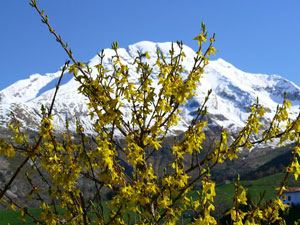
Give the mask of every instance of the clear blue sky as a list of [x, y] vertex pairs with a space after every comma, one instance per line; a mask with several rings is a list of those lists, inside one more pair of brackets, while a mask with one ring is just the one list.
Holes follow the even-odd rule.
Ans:
[[[216, 58], [222, 58], [245, 71], [255, 73], [278, 74], [300, 85], [300, 0], [281, 1], [277, 0], [141, 0], [116, 0], [112, 1], [88, 0], [38, 0], [39, 8], [44, 8], [50, 19], [50, 22], [55, 29], [69, 44], [75, 56], [79, 60], [86, 61], [93, 57], [103, 48], [109, 48], [112, 41], [118, 41], [121, 47], [125, 47], [136, 42], [145, 40], [160, 42], [182, 40], [187, 45], [195, 49], [198, 43], [191, 39], [198, 34], [200, 30], [201, 22], [204, 21], [210, 34], [216, 32], [216, 47], [219, 51]], [[0, 74], [1, 78], [0, 89], [5, 87], [20, 79], [27, 78], [30, 74], [37, 73], [55, 72], [64, 62], [67, 58], [66, 54], [50, 34], [33, 8], [29, 7], [28, 0], [0, 0]]]

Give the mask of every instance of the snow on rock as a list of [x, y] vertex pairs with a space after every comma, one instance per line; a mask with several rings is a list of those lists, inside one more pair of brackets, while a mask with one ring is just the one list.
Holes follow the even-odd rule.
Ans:
[[[247, 108], [256, 102], [258, 96], [261, 104], [271, 110], [266, 116], [270, 120], [275, 111], [277, 105], [282, 102], [285, 91], [287, 94], [287, 99], [293, 101], [292, 110], [292, 116], [296, 116], [299, 111], [300, 97], [300, 88], [293, 83], [277, 75], [252, 74], [241, 71], [222, 59], [213, 61], [206, 67], [205, 72], [196, 91], [197, 96], [195, 96], [182, 106], [181, 121], [172, 131], [184, 131], [188, 126], [190, 122], [196, 114], [197, 110], [202, 104], [208, 90], [212, 89], [213, 91], [207, 105], [209, 114], [213, 125], [235, 130], [243, 126], [249, 114]], [[10, 116], [10, 112], [13, 111], [23, 124], [30, 129], [36, 129], [41, 118], [40, 109], [42, 104], [49, 107], [61, 70], [54, 73], [48, 73], [44, 75], [36, 74], [32, 75], [27, 79], [21, 80], [0, 91], [0, 126], [7, 127], [7, 122]], [[64, 130], [65, 120], [69, 119], [74, 122], [69, 124], [71, 129], [75, 129], [75, 118], [78, 118], [84, 126], [86, 131], [93, 133], [92, 127], [88, 117], [87, 99], [77, 92], [79, 85], [70, 74], [66, 73], [63, 81], [58, 93], [54, 108], [54, 127], [59, 130]], [[127, 64], [131, 72], [131, 80], [137, 81], [138, 77], [132, 64], [137, 56], [137, 51], [148, 52], [152, 59], [148, 61], [150, 65], [155, 63], [156, 53], [157, 48], [164, 53], [167, 59], [170, 58], [170, 53], [171, 43], [156, 43], [145, 41], [130, 45], [126, 49], [122, 48], [118, 51], [122, 62]], [[184, 50], [186, 57], [182, 64], [186, 71], [191, 70], [196, 53], [188, 46], [184, 46]], [[114, 54], [114, 51], [110, 49], [105, 49], [104, 54], [105, 54], [104, 65], [107, 70], [112, 70], [111, 58]], [[89, 61], [90, 68], [99, 63], [99, 57], [96, 56]], [[154, 72], [152, 77], [154, 85], [157, 83], [156, 74], [158, 70], [154, 68]], [[124, 109], [124, 114], [130, 114], [130, 109]], [[174, 48], [178, 53], [178, 47], [174, 43]], [[183, 74], [184, 79], [187, 73]]]

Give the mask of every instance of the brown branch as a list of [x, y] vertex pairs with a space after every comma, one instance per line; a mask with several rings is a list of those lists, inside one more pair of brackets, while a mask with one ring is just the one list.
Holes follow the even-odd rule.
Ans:
[[63, 48], [69, 57], [80, 71], [86, 78], [88, 78], [87, 74], [84, 72], [80, 65], [74, 58], [72, 54], [72, 53], [71, 49], [66, 48], [68, 47], [66, 43], [65, 45], [64, 42], [62, 40], [60, 35], [57, 35], [57, 34], [53, 28], [51, 26], [48, 21], [48, 15], [44, 16], [44, 13], [38, 8], [37, 3], [35, 0], [31, 0], [30, 5], [37, 10], [38, 14], [41, 16], [42, 20], [42, 22], [46, 24], [48, 26], [50, 33], [51, 33], [55, 36], [57, 43], [58, 41]]
[[2, 199], [2, 198], [6, 192], [10, 187], [12, 183], [15, 179], [23, 167], [27, 162], [29, 159], [29, 157], [27, 157], [17, 169], [9, 181], [5, 186], [3, 190], [0, 190], [1, 191], [0, 194], [0, 199]]
[[71, 61], [66, 61], [62, 69], [60, 77], [58, 83], [57, 82], [56, 87], [54, 95], [52, 99], [51, 105], [49, 111], [48, 115], [51, 115], [54, 104], [58, 90], [60, 86], [61, 81], [63, 77], [64, 73], [68, 66], [70, 62]]

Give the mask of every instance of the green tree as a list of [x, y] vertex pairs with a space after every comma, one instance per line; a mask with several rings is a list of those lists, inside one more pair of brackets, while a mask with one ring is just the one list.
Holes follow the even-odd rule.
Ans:
[[[1, 140], [0, 154], [13, 157], [16, 151], [21, 152], [25, 159], [0, 194], [1, 201], [9, 201], [11, 208], [19, 208], [23, 215], [29, 214], [40, 224], [175, 224], [186, 210], [192, 210], [195, 216], [191, 224], [217, 224], [216, 220], [211, 214], [214, 209], [215, 183], [211, 178], [210, 173], [215, 166], [227, 159], [231, 160], [237, 157], [242, 149], [251, 149], [254, 144], [280, 139], [279, 145], [283, 145], [287, 139], [296, 142], [291, 162], [287, 169], [286, 176], [279, 187], [276, 198], [264, 204], [254, 204], [250, 207], [238, 207], [247, 204], [246, 189], [237, 181], [233, 206], [229, 213], [234, 224], [253, 224], [283, 222], [278, 212], [287, 207], [280, 198], [286, 186], [287, 175], [294, 173], [296, 180], [300, 172], [297, 157], [299, 153], [299, 137], [300, 123], [299, 116], [293, 121], [288, 118], [288, 110], [291, 103], [284, 99], [283, 104], [279, 106], [268, 128], [264, 130], [263, 118], [266, 110], [259, 102], [251, 106], [251, 112], [245, 126], [230, 143], [227, 130], [222, 130], [219, 140], [212, 144], [213, 148], [201, 162], [195, 162], [192, 157], [190, 163], [182, 163], [189, 154], [196, 157], [203, 151], [202, 145], [206, 135], [203, 130], [207, 123], [204, 119], [207, 112], [206, 106], [211, 90], [207, 95], [195, 118], [185, 132], [182, 139], [174, 141], [172, 151], [173, 159], [167, 170], [162, 171], [163, 176], [159, 176], [154, 170], [150, 162], [154, 152], [161, 151], [161, 144], [171, 127], [178, 123], [180, 110], [180, 106], [192, 97], [211, 55], [215, 53], [214, 43], [215, 35], [209, 38], [204, 24], [202, 24], [202, 31], [195, 39], [199, 45], [193, 68], [189, 71], [185, 71], [181, 64], [185, 57], [182, 41], [172, 44], [169, 60], [157, 49], [155, 64], [151, 65], [147, 62], [150, 58], [148, 52], [139, 52], [134, 62], [136, 71], [139, 75], [138, 83], [130, 80], [131, 71], [118, 55], [118, 43], [111, 44], [115, 54], [111, 59], [114, 70], [108, 72], [103, 65], [104, 51], [99, 54], [100, 63], [93, 68], [76, 60], [68, 46], [49, 24], [48, 16], [38, 6], [36, 0], [31, 0], [30, 5], [35, 8], [50, 31], [66, 52], [73, 64], [66, 63], [61, 74], [61, 79], [66, 69], [73, 73], [76, 81], [80, 83], [79, 92], [87, 97], [95, 135], [88, 137], [78, 120], [76, 134], [69, 131], [62, 135], [62, 140], [58, 138], [52, 123], [52, 110], [60, 83], [59, 81], [49, 110], [42, 108], [43, 119], [39, 128], [39, 135], [33, 144], [22, 131], [21, 123], [14, 119], [10, 126], [14, 133], [12, 145]], [[29, 197], [34, 196], [40, 200], [41, 214], [37, 219], [29, 213], [26, 207], [18, 205], [5, 194], [17, 175], [30, 158], [32, 167], [39, 175], [47, 188], [48, 195], [47, 199], [40, 195], [41, 191], [31, 178], [31, 173], [26, 174], [28, 181], [32, 187]], [[88, 200], [78, 186], [79, 179], [85, 179], [94, 184], [95, 194]], [[197, 199], [192, 199], [188, 194], [196, 182], [201, 182], [202, 188]], [[105, 187], [113, 192], [112, 201], [103, 202], [101, 191]], [[119, 160], [120, 154], [133, 169], [133, 173], [126, 173]], [[122, 111], [126, 104], [130, 106], [131, 114], [130, 118], [125, 118]], [[123, 142], [122, 147], [116, 139], [116, 133], [121, 134]], [[158, 84], [153, 84], [152, 75], [157, 76]], [[251, 141], [253, 135], [260, 136], [259, 140]], [[187, 79], [183, 80], [182, 73], [188, 73]], [[203, 47], [208, 38], [208, 46], [204, 51]], [[191, 172], [198, 170], [197, 175], [192, 177]], [[159, 92], [155, 92], [155, 85], [159, 85]], [[158, 74], [153, 73], [154, 68], [158, 69]], [[91, 75], [93, 71], [97, 72], [96, 76]], [[73, 137], [79, 137], [79, 141]]]

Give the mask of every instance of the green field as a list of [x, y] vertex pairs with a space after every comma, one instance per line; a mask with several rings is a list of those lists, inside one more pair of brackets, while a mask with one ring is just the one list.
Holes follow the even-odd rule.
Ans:
[[[250, 193], [253, 201], [257, 202], [261, 193], [266, 192], [263, 199], [268, 200], [272, 198], [277, 194], [275, 188], [279, 186], [282, 179], [284, 175], [283, 173], [277, 173], [272, 175], [262, 178], [255, 180], [242, 180], [241, 185], [245, 187]], [[231, 208], [234, 194], [234, 183], [229, 183], [227, 184], [220, 184], [216, 185], [216, 191], [217, 195], [215, 199], [216, 215], [221, 216], [224, 212], [224, 210]], [[33, 220], [27, 217], [27, 221], [25, 222], [19, 220], [20, 216], [19, 212], [8, 210], [2, 210], [0, 213], [0, 225], [6, 225], [10, 223], [12, 225], [26, 224], [31, 225]], [[295, 182], [293, 176], [289, 177], [289, 182], [290, 186], [300, 186], [300, 182]], [[38, 209], [29, 209], [30, 213], [38, 218], [40, 210]], [[194, 190], [189, 194], [195, 199], [198, 197], [197, 192], [199, 190]], [[188, 219], [184, 219], [184, 221], [188, 221]]]
[[[3, 225], [11, 224], [12, 225], [30, 225], [34, 224], [32, 219], [28, 217], [26, 217], [26, 222], [24, 222], [20, 220], [21, 216], [20, 212], [9, 210], [1, 210], [0, 213], [0, 224]], [[38, 209], [30, 209], [29, 212], [36, 217], [38, 217], [40, 212], [40, 210]]]

